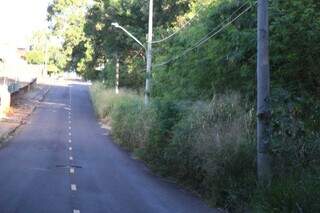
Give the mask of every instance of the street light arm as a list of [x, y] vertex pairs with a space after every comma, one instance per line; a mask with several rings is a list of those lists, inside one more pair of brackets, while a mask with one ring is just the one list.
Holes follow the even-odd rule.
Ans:
[[141, 43], [143, 42], [141, 42], [134, 36], [128, 31], [123, 27], [121, 26], [117, 23], [112, 23], [112, 27], [113, 26], [117, 28], [120, 28], [122, 30], [126, 33], [133, 39], [141, 46], [146, 50], [146, 47]]

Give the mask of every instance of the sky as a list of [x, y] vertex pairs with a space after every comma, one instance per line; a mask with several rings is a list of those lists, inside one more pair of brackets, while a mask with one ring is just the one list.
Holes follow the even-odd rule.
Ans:
[[33, 32], [37, 30], [46, 29], [47, 25], [46, 18], [46, 11], [50, 0], [0, 0], [0, 43], [9, 43], [12, 45], [19, 47], [24, 47], [28, 45], [28, 40], [31, 36]]

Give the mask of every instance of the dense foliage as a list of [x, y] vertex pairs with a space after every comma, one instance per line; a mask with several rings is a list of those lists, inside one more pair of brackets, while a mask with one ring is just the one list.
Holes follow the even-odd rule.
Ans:
[[[158, 172], [173, 177], [203, 195], [212, 205], [226, 208], [232, 211], [242, 212], [249, 208], [257, 212], [320, 212], [319, 206], [320, 140], [319, 128], [320, 124], [320, 76], [318, 72], [320, 52], [320, 2], [316, 0], [282, 0], [270, 1], [270, 45], [273, 128], [272, 147], [271, 154], [273, 161], [273, 180], [270, 187], [264, 189], [255, 183], [255, 112], [256, 68], [256, 0], [206, 0], [202, 1], [182, 0], [155, 0], [155, 18], [154, 39], [158, 40], [174, 33], [176, 34], [162, 42], [154, 44], [153, 59], [152, 103], [150, 107], [143, 107], [142, 98], [129, 92], [123, 92], [118, 96], [104, 87], [114, 87], [115, 77], [115, 60], [121, 58], [120, 87], [140, 91], [144, 86], [144, 77], [145, 55], [144, 50], [122, 31], [111, 26], [111, 22], [118, 22], [144, 43], [147, 30], [148, 0], [95, 0], [77, 25], [67, 22], [78, 32], [76, 37], [73, 33], [60, 34], [65, 40], [65, 52], [74, 68], [85, 77], [102, 81], [104, 85], [93, 86], [92, 92], [98, 114], [102, 117], [111, 119], [114, 137], [123, 145], [136, 153]], [[60, 4], [64, 0], [55, 0], [52, 8], [58, 8], [54, 14], [66, 14], [70, 5]], [[82, 7], [78, 0], [65, 1]]]

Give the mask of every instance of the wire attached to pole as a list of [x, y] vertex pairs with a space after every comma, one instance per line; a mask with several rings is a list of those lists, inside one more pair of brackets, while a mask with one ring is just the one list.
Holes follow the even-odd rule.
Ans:
[[[251, 3], [249, 7], [248, 7], [244, 10], [238, 15], [234, 18], [229, 21], [229, 22], [225, 24], [221, 27], [220, 26], [232, 17], [235, 13], [235, 12], [227, 19], [220, 24], [209, 33], [205, 36], [202, 38], [191, 47], [182, 52], [181, 54], [170, 59], [164, 62], [163, 62], [153, 65], [153, 67], [158, 67], [163, 66], [170, 63], [171, 62], [176, 60], [187, 54], [193, 50], [201, 46], [209, 40], [214, 37], [221, 32], [230, 25], [234, 22], [244, 14], [250, 10], [253, 6]], [[242, 6], [236, 11], [238, 11], [244, 6]], [[255, 2], [254, 6], [256, 4]]]

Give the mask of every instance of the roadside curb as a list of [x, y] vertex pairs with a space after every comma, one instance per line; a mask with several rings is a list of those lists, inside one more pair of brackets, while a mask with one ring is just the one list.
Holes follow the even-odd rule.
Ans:
[[15, 126], [16, 127], [11, 128], [11, 129], [0, 136], [0, 149], [4, 147], [5, 146], [8, 139], [9, 138], [23, 125], [23, 122], [20, 122], [20, 123]]
[[43, 93], [39, 95], [41, 97], [37, 98], [36, 97], [36, 102], [32, 107], [30, 111], [30, 113], [26, 114], [26, 116], [22, 118], [19, 122], [17, 122], [16, 126], [13, 127], [9, 130], [5, 132], [1, 135], [0, 136], [0, 149], [4, 147], [7, 143], [6, 143], [10, 137], [14, 135], [14, 134], [22, 125], [26, 124], [26, 121], [32, 114], [36, 109], [38, 107], [39, 103], [43, 101], [50, 90], [51, 87], [49, 85], [48, 88]]

